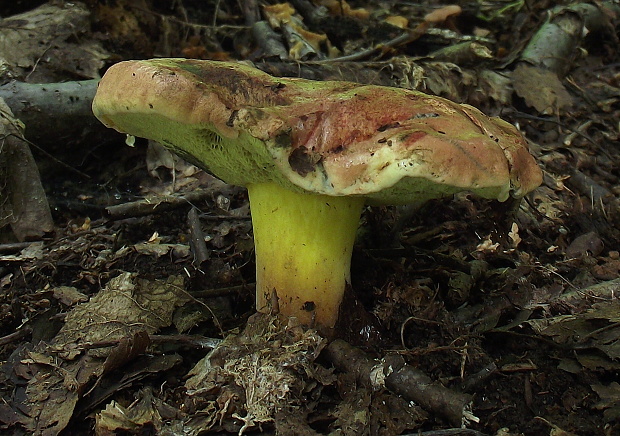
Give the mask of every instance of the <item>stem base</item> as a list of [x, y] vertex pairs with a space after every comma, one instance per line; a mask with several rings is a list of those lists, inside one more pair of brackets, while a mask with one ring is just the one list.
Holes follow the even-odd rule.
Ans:
[[263, 312], [278, 312], [288, 316], [295, 316], [302, 324], [326, 331], [334, 328], [345, 288], [350, 281], [350, 265], [352, 250], [364, 200], [358, 197], [336, 197], [293, 192], [271, 183], [262, 183], [248, 185], [254, 232], [256, 259], [256, 310]]

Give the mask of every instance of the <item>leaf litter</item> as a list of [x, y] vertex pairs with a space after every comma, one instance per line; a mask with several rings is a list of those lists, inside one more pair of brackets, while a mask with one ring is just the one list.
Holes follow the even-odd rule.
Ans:
[[[383, 336], [360, 343], [376, 358], [393, 352], [453, 390], [474, 393], [473, 412], [483, 419], [470, 427], [484, 434], [614, 434], [618, 429], [618, 315], [618, 218], [617, 121], [618, 103], [617, 40], [609, 4], [597, 11], [590, 3], [574, 10], [555, 10], [549, 17], [567, 15], [577, 19], [592, 13], [608, 17], [582, 41], [570, 75], [546, 66], [526, 67], [515, 47], [540, 28], [546, 5], [530, 5], [535, 10], [492, 2], [464, 8], [459, 19], [424, 34], [415, 45], [366, 51], [368, 41], [393, 41], [400, 29], [376, 24], [384, 12], [375, 4], [336, 2], [318, 25], [304, 21], [311, 33], [324, 33], [315, 44], [292, 45], [277, 53], [299, 57], [294, 66], [265, 62], [272, 73], [355, 79], [418, 87], [498, 113], [521, 127], [546, 174], [544, 184], [505, 220], [505, 208], [459, 195], [453, 202], [435, 201], [408, 219], [397, 243], [389, 237], [401, 211], [376, 209], [366, 211], [353, 267], [353, 286], [364, 307], [378, 317]], [[243, 191], [221, 185], [184, 163], [137, 143], [138, 155], [146, 165], [136, 167], [136, 156], [119, 147], [87, 165], [99, 184], [59, 184], [49, 189], [60, 225], [53, 240], [29, 244], [25, 250], [0, 254], [0, 307], [2, 359], [0, 429], [50, 435], [64, 431], [103, 434], [153, 432], [168, 434], [275, 432], [279, 434], [397, 434], [450, 427], [445, 421], [385, 389], [373, 390], [324, 359], [325, 339], [276, 318], [251, 317], [253, 278], [247, 204]], [[184, 42], [188, 23], [148, 3], [146, 12], [123, 1], [92, 7], [109, 33], [90, 40], [82, 4], [51, 17], [74, 17], [75, 29], [46, 38], [65, 65], [46, 61], [36, 45], [17, 53], [25, 65], [8, 65], [14, 77], [47, 77], [58, 77], [61, 70], [78, 77], [95, 77], [110, 48], [126, 57], [149, 57], [178, 45], [188, 54], [223, 58], [251, 56], [242, 49], [246, 30], [238, 26], [242, 12], [223, 2], [217, 16], [221, 28], [192, 25], [196, 35]], [[161, 193], [175, 196], [174, 202], [153, 197], [151, 204], [171, 203], [170, 209], [133, 215], [135, 203], [113, 220], [99, 217], [100, 208], [80, 210], [65, 206], [64, 199], [80, 199], [82, 205], [121, 203]], [[202, 265], [192, 266], [182, 204], [197, 204], [209, 257]], [[450, 46], [472, 37], [491, 49], [491, 56], [457, 63], [444, 62], [444, 52], [431, 53], [426, 47]], [[358, 56], [356, 63], [317, 67], [311, 63], [318, 55], [329, 57], [328, 39], [345, 56]], [[408, 16], [412, 29], [430, 6], [402, 4], [390, 14]], [[554, 77], [554, 84], [537, 91], [536, 77]], [[176, 196], [179, 189], [205, 188], [200, 196]], [[363, 53], [388, 53], [385, 59], [358, 58]], [[309, 37], [295, 21], [294, 38]], [[157, 23], [165, 23], [165, 31], [145, 33]], [[16, 29], [4, 27], [6, 38], [15, 38]], [[23, 47], [28, 31], [18, 30]], [[201, 12], [186, 1], [189, 13]], [[86, 43], [78, 48], [76, 33]]]

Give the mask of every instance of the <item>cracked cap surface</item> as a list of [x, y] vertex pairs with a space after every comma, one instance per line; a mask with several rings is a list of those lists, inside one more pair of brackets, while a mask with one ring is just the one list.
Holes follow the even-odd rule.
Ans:
[[475, 108], [411, 90], [346, 82], [277, 78], [243, 64], [212, 61], [175, 59], [121, 62], [111, 67], [101, 80], [93, 105], [94, 114], [106, 125], [124, 133], [159, 141], [187, 159], [229, 183], [240, 185], [273, 181], [289, 189], [335, 196], [349, 195], [366, 197], [372, 204], [402, 204], [424, 201], [467, 189], [483, 197], [505, 201], [509, 196], [521, 197], [541, 184], [542, 173], [527, 149], [527, 143], [514, 126], [498, 118], [488, 117]]

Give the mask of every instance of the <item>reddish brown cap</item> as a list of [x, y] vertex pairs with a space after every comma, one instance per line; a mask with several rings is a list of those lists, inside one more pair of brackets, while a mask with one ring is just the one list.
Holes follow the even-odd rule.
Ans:
[[484, 197], [505, 200], [509, 195], [521, 197], [541, 183], [541, 171], [528, 151], [526, 142], [514, 127], [501, 119], [488, 117], [475, 108], [411, 90], [334, 81], [320, 82], [301, 79], [276, 78], [244, 64], [180, 59], [155, 60], [122, 62], [111, 67], [101, 81], [93, 105], [94, 114], [105, 124], [125, 133], [157, 140], [227, 182], [240, 185], [272, 181], [293, 190], [306, 191], [335, 196], [349, 195], [366, 197], [373, 204], [403, 204], [448, 195], [461, 190], [472, 191]]

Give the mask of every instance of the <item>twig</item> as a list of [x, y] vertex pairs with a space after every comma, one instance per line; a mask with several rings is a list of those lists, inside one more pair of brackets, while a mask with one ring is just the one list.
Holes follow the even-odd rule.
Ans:
[[[202, 349], [207, 348], [212, 349], [218, 346], [222, 339], [211, 338], [195, 335], [196, 336], [184, 335], [147, 335], [151, 344], [180, 344]], [[99, 341], [89, 342], [84, 342], [76, 344], [75, 348], [84, 350], [93, 349], [114, 347], [119, 345], [125, 338], [119, 338], [119, 339]]]
[[231, 220], [238, 221], [251, 220], [251, 216], [249, 215], [241, 216], [232, 214], [228, 215], [221, 214], [217, 215], [212, 215], [202, 214], [200, 217], [201, 220], [210, 221]]
[[613, 197], [613, 193], [608, 189], [599, 184], [593, 179], [577, 169], [574, 169], [566, 183], [572, 190], [576, 191], [590, 199], [592, 203], [592, 208], [607, 199]]
[[155, 16], [163, 20], [167, 20], [174, 23], [182, 25], [187, 26], [194, 30], [199, 30], [203, 29], [205, 30], [219, 32], [232, 29], [233, 30], [247, 30], [250, 26], [241, 25], [237, 25], [219, 24], [215, 26], [211, 25], [207, 25], [189, 22], [187, 19], [180, 19], [175, 17], [162, 14], [139, 6], [133, 5], [128, 5], [129, 8], [137, 10], [141, 12]]
[[414, 29], [408, 29], [400, 35], [384, 43], [379, 44], [375, 47], [345, 56], [317, 62], [346, 62], [355, 61], [368, 58], [372, 56], [376, 56], [381, 57], [390, 50], [396, 47], [409, 44], [415, 41], [428, 32], [434, 26], [444, 22], [461, 13], [461, 8], [453, 5], [440, 8], [426, 15], [423, 20]]
[[24, 242], [10, 243], [0, 244], [0, 254], [10, 254], [18, 252], [28, 247], [32, 244], [32, 240], [28, 242]]
[[407, 325], [410, 321], [415, 321], [413, 320], [429, 323], [435, 325], [441, 325], [441, 323], [432, 320], [428, 320], [412, 316], [410, 316], [402, 323], [400, 329], [400, 333], [401, 345], [403, 349], [408, 350], [408, 348], [405, 343], [404, 332], [405, 334], [405, 329]]
[[461, 385], [462, 390], [465, 392], [471, 392], [484, 381], [490, 377], [498, 372], [498, 368], [494, 361], [489, 364], [476, 373], [469, 376], [465, 379]]
[[604, 282], [581, 289], [576, 288], [559, 296], [551, 302], [551, 305], [563, 304], [568, 305], [572, 308], [571, 313], [573, 314], [580, 313], [590, 308], [592, 301], [612, 301], [620, 298], [620, 279], [616, 279]]
[[381, 57], [391, 49], [399, 46], [408, 44], [416, 40], [425, 33], [427, 27], [423, 25], [426, 23], [422, 22], [419, 26], [412, 30], [404, 33], [390, 40], [371, 48], [366, 49], [349, 55], [324, 60], [312, 61], [315, 63], [327, 63], [346, 62], [357, 61], [373, 57]]
[[194, 256], [194, 266], [199, 269], [204, 262], [209, 259], [209, 251], [207, 247], [196, 207], [192, 207], [188, 214], [188, 223], [190, 232], [190, 239], [189, 241], [192, 252]]
[[204, 290], [192, 292], [191, 295], [196, 298], [212, 298], [231, 295], [232, 294], [238, 294], [243, 291], [250, 291], [254, 286], [255, 288], [255, 283], [242, 284], [242, 285], [227, 287], [211, 289]]
[[18, 340], [30, 334], [33, 331], [29, 328], [27, 327], [22, 329], [21, 329], [10, 334], [2, 337], [0, 337], [0, 346], [2, 346]]
[[182, 196], [172, 196], [158, 197], [154, 199], [145, 199], [113, 206], [106, 207], [105, 210], [109, 218], [117, 220], [132, 217], [146, 216], [155, 213], [160, 213], [184, 206], [208, 197], [222, 187], [218, 186], [217, 189], [204, 189], [188, 193]]
[[212, 26], [215, 27], [217, 26], [217, 18], [219, 13], [220, 7], [220, 0], [216, 0], [213, 15], [212, 22]]
[[304, 17], [304, 21], [309, 23], [314, 24], [320, 25], [320, 20], [328, 16], [327, 8], [324, 6], [318, 6], [309, 0], [291, 0], [290, 3], [292, 3], [296, 11], [297, 11]]
[[413, 256], [426, 256], [433, 260], [434, 262], [467, 274], [471, 273], [471, 265], [467, 262], [459, 260], [455, 257], [435, 252], [417, 247], [408, 247], [404, 248], [369, 249], [365, 251], [371, 256], [381, 258], [401, 258], [399, 257], [409, 258]]
[[550, 117], [545, 117], [533, 115], [518, 111], [514, 111], [512, 114], [515, 118], [552, 123], [572, 132], [576, 135], [581, 137], [591, 144], [596, 147], [598, 151], [605, 155], [608, 159], [614, 160], [614, 157], [610, 155], [608, 151], [598, 142], [588, 135], [580, 131], [576, 128], [570, 126], [563, 122]]
[[246, 0], [239, 3], [241, 7], [244, 18], [245, 26], [251, 27], [255, 24], [260, 21], [261, 18], [260, 13], [260, 9], [258, 5], [256, 0]]
[[470, 411], [472, 399], [470, 395], [452, 390], [433, 380], [423, 372], [406, 364], [402, 357], [394, 355], [388, 356], [380, 361], [370, 358], [366, 353], [342, 340], [338, 339], [329, 344], [326, 348], [327, 357], [339, 369], [354, 374], [360, 383], [377, 389], [385, 387], [392, 392], [418, 404], [425, 409], [443, 417], [453, 425], [460, 427], [470, 421], [478, 420]]
[[48, 44], [48, 45], [45, 49], [41, 54], [42, 55], [38, 56], [32, 68], [25, 77], [25, 81], [27, 82], [32, 74], [34, 73], [41, 60], [45, 55], [52, 47], [52, 44]]

